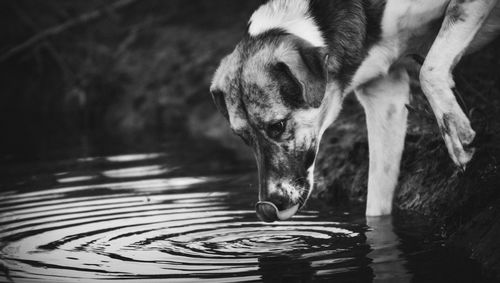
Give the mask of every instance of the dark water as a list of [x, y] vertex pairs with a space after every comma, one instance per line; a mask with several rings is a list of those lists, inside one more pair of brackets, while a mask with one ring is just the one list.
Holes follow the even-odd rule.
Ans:
[[385, 218], [364, 218], [359, 208], [333, 211], [315, 210], [314, 202], [291, 221], [265, 225], [258, 221], [253, 209], [257, 196], [254, 168], [239, 166], [207, 148], [204, 152], [178, 145], [167, 145], [155, 152], [130, 152], [119, 154], [65, 158], [60, 153], [56, 159], [34, 162], [4, 162], [2, 169], [0, 208], [0, 281], [29, 282], [156, 282], [160, 281], [181, 282], [317, 282], [481, 282], [476, 265], [452, 250], [442, 247], [440, 238], [428, 233], [425, 221]]

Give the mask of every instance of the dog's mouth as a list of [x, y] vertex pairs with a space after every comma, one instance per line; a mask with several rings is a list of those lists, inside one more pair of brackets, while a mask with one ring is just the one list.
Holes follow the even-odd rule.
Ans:
[[291, 218], [300, 208], [300, 204], [296, 204], [289, 208], [284, 210], [279, 210], [276, 205], [271, 202], [267, 201], [259, 201], [256, 205], [256, 211], [258, 216], [262, 221], [267, 222], [273, 222], [277, 220], [286, 220]]
[[262, 221], [270, 223], [278, 220], [282, 221], [287, 220], [293, 217], [297, 212], [300, 209], [304, 206], [307, 199], [309, 195], [309, 187], [302, 195], [299, 202], [293, 205], [288, 208], [281, 210], [279, 210], [277, 206], [273, 203], [269, 201], [259, 201], [256, 205], [256, 212], [258, 216]]

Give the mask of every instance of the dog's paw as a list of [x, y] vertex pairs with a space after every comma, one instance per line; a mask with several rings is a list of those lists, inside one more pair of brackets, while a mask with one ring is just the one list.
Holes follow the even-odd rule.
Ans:
[[472, 128], [469, 120], [461, 110], [457, 111], [444, 113], [438, 121], [439, 127], [451, 158], [456, 165], [465, 172], [467, 163], [471, 160], [474, 154], [475, 150], [471, 145], [475, 137], [475, 133]]

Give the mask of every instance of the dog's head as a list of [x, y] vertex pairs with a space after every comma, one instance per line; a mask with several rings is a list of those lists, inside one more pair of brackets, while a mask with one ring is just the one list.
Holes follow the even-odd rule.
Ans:
[[[313, 46], [306, 41], [295, 36], [277, 31], [271, 31], [257, 37], [247, 37], [240, 42], [232, 53], [224, 58], [216, 72], [210, 89], [216, 106], [229, 122], [232, 130], [243, 139], [246, 144], [253, 148], [259, 171], [259, 201], [256, 207], [257, 214], [264, 221], [269, 222], [287, 219], [294, 215], [299, 208], [303, 206], [313, 187], [313, 175], [314, 163], [321, 135], [325, 129], [325, 122], [332, 119], [332, 115], [336, 116], [340, 107], [340, 102], [324, 99], [326, 90], [332, 87], [328, 82], [328, 56], [325, 48]], [[331, 104], [338, 104], [338, 110], [332, 114]]]

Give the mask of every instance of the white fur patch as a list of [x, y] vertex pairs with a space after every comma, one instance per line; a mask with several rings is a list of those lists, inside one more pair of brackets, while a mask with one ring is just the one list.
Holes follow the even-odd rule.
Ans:
[[283, 191], [293, 203], [299, 202], [298, 201], [300, 197], [300, 192], [297, 188], [293, 186], [289, 183], [287, 182], [283, 182], [282, 185]]
[[[307, 169], [307, 177], [309, 184], [310, 187], [307, 195], [304, 201], [308, 199], [310, 196], [314, 188], [314, 177], [315, 159], [313, 162], [313, 165]], [[318, 151], [316, 149], [316, 156]], [[319, 148], [319, 147], [320, 146], [316, 147]]]
[[274, 0], [262, 6], [254, 12], [249, 21], [249, 34], [252, 36], [256, 36], [269, 30], [277, 28], [282, 29], [289, 33], [297, 36], [311, 43], [313, 46], [320, 47], [326, 46], [325, 41], [318, 26], [309, 13], [309, 0]]

